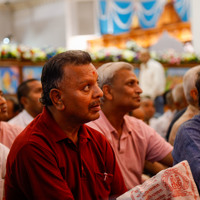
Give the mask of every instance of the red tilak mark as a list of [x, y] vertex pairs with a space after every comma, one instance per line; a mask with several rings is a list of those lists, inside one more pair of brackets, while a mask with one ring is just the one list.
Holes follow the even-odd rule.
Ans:
[[91, 72], [94, 74], [92, 75], [95, 75], [95, 71]]

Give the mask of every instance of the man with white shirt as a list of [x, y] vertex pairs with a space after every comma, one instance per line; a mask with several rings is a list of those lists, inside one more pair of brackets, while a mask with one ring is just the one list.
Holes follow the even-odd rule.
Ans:
[[139, 78], [139, 82], [140, 86], [143, 91], [143, 92], [142, 96], [150, 96], [154, 101], [156, 110], [156, 114], [161, 114], [165, 111], [164, 110], [163, 108], [164, 104], [162, 96], [165, 90], [166, 79], [165, 74], [164, 68], [161, 63], [151, 58], [150, 53], [148, 50], [145, 49], [140, 52], [139, 57], [139, 58], [141, 62], [140, 67]]
[[39, 101], [39, 99], [41, 96], [42, 90], [42, 86], [40, 81], [36, 79], [28, 79], [20, 84], [17, 90], [17, 94], [18, 100], [20, 104], [23, 109], [19, 114], [7, 122], [13, 125], [17, 125], [23, 128], [25, 128], [36, 116], [42, 112], [42, 105]]

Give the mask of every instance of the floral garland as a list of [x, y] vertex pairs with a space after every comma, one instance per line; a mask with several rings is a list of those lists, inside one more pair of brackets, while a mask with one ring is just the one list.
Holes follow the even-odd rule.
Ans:
[[1, 60], [14, 59], [24, 61], [24, 60], [36, 62], [43, 61], [45, 61], [57, 54], [62, 52], [66, 51], [66, 49], [61, 47], [56, 49], [57, 48], [53, 48], [49, 47], [40, 49], [41, 48], [31, 48], [23, 45], [9, 44], [4, 44], [0, 45], [0, 58]]
[[[94, 62], [104, 62], [123, 61], [136, 63], [140, 62], [139, 57], [139, 53], [143, 48], [137, 44], [136, 43], [135, 41], [131, 40], [126, 43], [126, 48], [124, 49], [114, 48], [116, 47], [103, 48], [96, 50], [91, 51], [90, 53]], [[150, 53], [152, 58], [162, 63], [169, 64], [179, 65], [183, 63], [199, 63], [200, 61], [200, 56], [197, 55], [190, 49], [185, 48], [185, 49], [184, 53], [180, 53], [176, 52], [172, 49], [168, 50], [165, 52], [159, 53], [151, 51]]]
[[[14, 59], [22, 61], [26, 60], [34, 62], [45, 61], [57, 54], [66, 51], [66, 49], [61, 47], [56, 49], [51, 47], [45, 48], [31, 48], [23, 45], [9, 44], [2, 44], [0, 47], [0, 60]], [[126, 47], [123, 49], [115, 48], [117, 47], [102, 48], [90, 51], [88, 51], [90, 54], [93, 62], [108, 62], [123, 61], [132, 63], [136, 63], [140, 62], [139, 57], [139, 53], [142, 47], [137, 44], [132, 39], [126, 43]], [[196, 55], [193, 51], [186, 51], [183, 53], [178, 53], [173, 50], [169, 50], [163, 53], [151, 52], [151, 57], [158, 61], [162, 63], [169, 64], [173, 64], [178, 65], [184, 63], [200, 63], [200, 56]]]

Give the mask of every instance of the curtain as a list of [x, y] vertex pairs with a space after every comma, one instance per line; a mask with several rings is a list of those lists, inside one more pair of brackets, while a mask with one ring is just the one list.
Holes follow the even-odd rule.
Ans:
[[180, 17], [182, 21], [186, 22], [189, 21], [190, 15], [190, 1], [192, 0], [175, 0], [174, 5], [176, 11]]
[[[140, 27], [144, 29], [150, 28], [154, 28], [163, 11], [164, 7], [168, 0], [98, 0], [99, 6], [98, 15], [100, 30], [101, 34], [120, 34], [125, 32], [129, 32], [132, 24], [132, 20], [134, 15], [136, 15], [139, 21]], [[190, 0], [174, 0], [174, 5], [175, 9], [183, 21], [188, 21], [190, 13]]]
[[100, 0], [99, 3], [99, 18], [100, 30], [101, 34], [119, 34], [124, 32], [128, 32], [130, 29], [132, 21], [132, 16], [134, 12], [133, 5], [133, 1], [131, 0]]

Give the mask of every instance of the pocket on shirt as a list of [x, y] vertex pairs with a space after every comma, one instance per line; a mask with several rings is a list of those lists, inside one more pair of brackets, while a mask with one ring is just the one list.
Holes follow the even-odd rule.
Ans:
[[98, 182], [106, 186], [110, 186], [110, 185], [112, 182], [113, 178], [113, 174], [108, 173], [104, 173], [96, 172], [96, 177]]
[[109, 174], [109, 172], [106, 176], [106, 179], [105, 177], [105, 173], [95, 172], [96, 180], [96, 188], [98, 196], [98, 199], [108, 199], [109, 196], [111, 191], [111, 184], [113, 180], [113, 174]]

